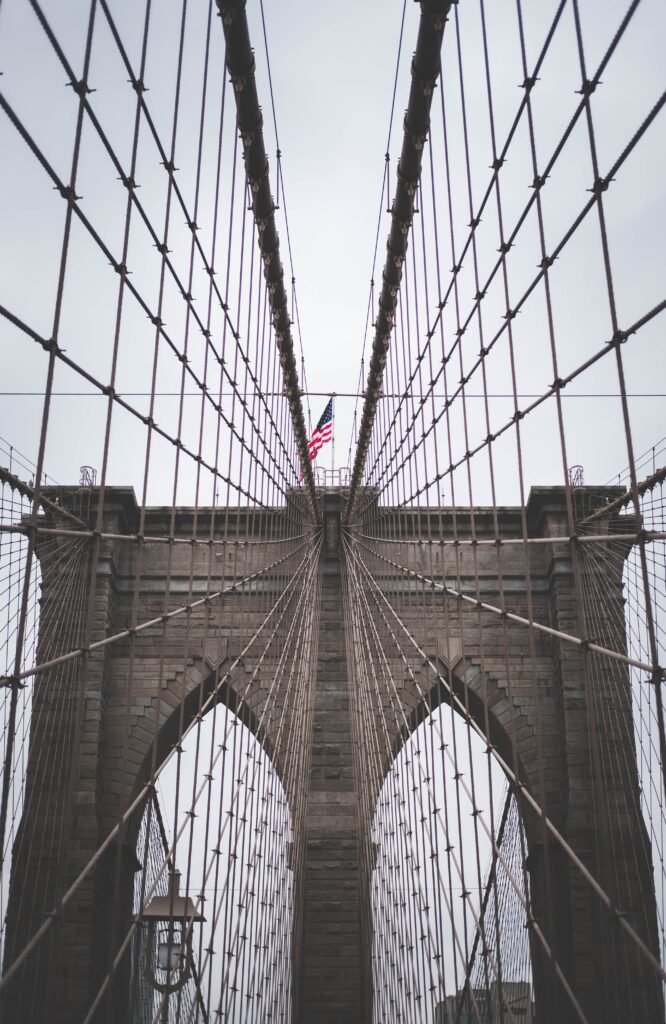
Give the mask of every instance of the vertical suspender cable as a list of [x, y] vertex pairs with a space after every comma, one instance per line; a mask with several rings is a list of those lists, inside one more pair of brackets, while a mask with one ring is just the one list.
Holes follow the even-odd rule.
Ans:
[[262, 129], [263, 122], [255, 81], [255, 62], [250, 40], [244, 0], [217, 0], [226, 39], [226, 64], [234, 88], [237, 110], [238, 127], [242, 140], [246, 173], [262, 258], [276, 340], [279, 351], [285, 393], [289, 402], [291, 416], [304, 482], [308, 493], [313, 515], [317, 519], [317, 511], [314, 478], [308, 452], [306, 430], [290, 321], [288, 299], [284, 284], [284, 275], [274, 214], [275, 208], [269, 181], [269, 170]]
[[353, 511], [357, 490], [364, 469], [378, 402], [381, 391], [385, 364], [393, 326], [397, 300], [413, 217], [415, 200], [421, 174], [423, 148], [430, 129], [430, 112], [434, 91], [440, 72], [440, 54], [445, 22], [451, 5], [450, 0], [421, 0], [421, 14], [416, 49], [412, 63], [412, 80], [404, 127], [402, 150], [396, 173], [396, 188], [391, 214], [391, 226], [387, 244], [387, 254], [383, 275], [383, 286], [379, 297], [372, 351], [345, 518], [349, 520]]

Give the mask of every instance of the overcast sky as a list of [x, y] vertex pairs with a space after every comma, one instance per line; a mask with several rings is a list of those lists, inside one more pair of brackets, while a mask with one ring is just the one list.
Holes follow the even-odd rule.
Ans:
[[[413, 0], [341, 0], [334, 4], [265, 0], [264, 7], [308, 386], [313, 392], [356, 392], [367, 324], [370, 277], [380, 280], [388, 225], [382, 182], [403, 11], [404, 33], [390, 148], [392, 193], [419, 13]], [[52, 329], [65, 204], [15, 128], [0, 111], [0, 303], [45, 339]], [[666, 261], [665, 118], [663, 110], [604, 194], [619, 324], [625, 329], [664, 299]], [[27, 0], [3, 0], [0, 9], [0, 84], [9, 104], [61, 178], [67, 180], [78, 100]], [[643, 1], [592, 99], [601, 174], [605, 175], [663, 92], [666, 10], [662, 0]], [[611, 338], [598, 220], [589, 215], [552, 271], [556, 335], [562, 375], [572, 371]], [[78, 224], [74, 224], [58, 344], [99, 380], [108, 381], [118, 278]], [[582, 463], [588, 483], [604, 482], [625, 468], [628, 458], [614, 358], [606, 357], [569, 389], [600, 398], [564, 398], [568, 464]], [[0, 465], [9, 464], [8, 446], [36, 460], [47, 365], [44, 351], [4, 317], [0, 322]], [[80, 376], [57, 365], [44, 468], [51, 479], [75, 484], [82, 463], [101, 467], [106, 404]], [[624, 354], [635, 454], [644, 452], [666, 435], [663, 397], [666, 362], [663, 313], [625, 343]], [[533, 94], [539, 166], [551, 155], [580, 99], [581, 76], [569, 2]], [[135, 96], [101, 15], [94, 36], [90, 102], [126, 168]], [[118, 253], [126, 193], [93, 131], [85, 125], [78, 185], [81, 207], [112, 251]], [[492, 177], [478, 4], [460, 3], [475, 203]], [[559, 241], [587, 200], [593, 178], [584, 124], [581, 119], [543, 192], [549, 248]], [[488, 0], [487, 9], [499, 146], [520, 104], [522, 75], [513, 0]], [[165, 144], [170, 134], [180, 2], [158, 0], [146, 74], [148, 106]], [[190, 2], [182, 104], [177, 150], [178, 180], [191, 200], [207, 4]], [[553, 379], [546, 315], [541, 298], [520, 314], [514, 327], [519, 390], [541, 394]], [[527, 485], [563, 482], [558, 433], [552, 401], [525, 421], [523, 454]], [[153, 331], [143, 312], [128, 302], [123, 321], [117, 387], [124, 392], [149, 390]], [[107, 482], [141, 487], [146, 437], [134, 420], [117, 412]], [[626, 0], [585, 0], [581, 5], [588, 71], [592, 75], [628, 7]], [[89, 0], [45, 0], [43, 7], [67, 58], [80, 75]], [[525, 121], [500, 176], [507, 226], [511, 229], [528, 198], [532, 175]], [[259, 0], [247, 1], [274, 193], [277, 189], [274, 135]], [[155, 224], [161, 221], [166, 176], [153, 149], [141, 143], [137, 174], [140, 197]], [[450, 141], [454, 228], [461, 245], [468, 220], [461, 121], [452, 113]], [[514, 299], [534, 275], [540, 258], [531, 221], [509, 261]], [[145, 237], [133, 238], [128, 263], [136, 286], [154, 301], [158, 257]], [[524, 0], [528, 61], [533, 64], [554, 15], [555, 0]], [[111, 5], [134, 68], [139, 60], [142, 2]], [[498, 444], [498, 501], [517, 502], [515, 434]], [[169, 501], [173, 451], [156, 443], [148, 501]], [[212, 119], [206, 134], [201, 239], [210, 244], [215, 133]], [[336, 464], [347, 464], [355, 399], [336, 402]], [[448, 231], [440, 117], [432, 137], [442, 238]], [[510, 387], [506, 341], [488, 362], [488, 391], [506, 394]], [[454, 32], [448, 24], [444, 43], [445, 91], [456, 109], [457, 69]], [[479, 232], [480, 261], [487, 273], [498, 247], [496, 219], [489, 211]], [[469, 429], [478, 440], [486, 434], [478, 372], [468, 397]], [[189, 238], [182, 216], [169, 235], [174, 263], [187, 269]], [[183, 305], [177, 293], [165, 297], [165, 319], [177, 343], [182, 345]], [[222, 78], [221, 25], [214, 18], [210, 89], [219, 96]], [[485, 460], [481, 457], [472, 495], [461, 485], [458, 501], [489, 501]], [[496, 294], [488, 294], [486, 332], [491, 337], [506, 311]], [[158, 389], [179, 390], [180, 366], [166, 361], [157, 380]], [[462, 316], [469, 315], [474, 292], [468, 261], [460, 280]], [[498, 428], [513, 414], [511, 398], [492, 399], [491, 422]], [[158, 403], [157, 421], [174, 432], [176, 401], [168, 397]], [[451, 447], [460, 458], [467, 444], [457, 410], [453, 410]], [[286, 276], [291, 275], [283, 208], [278, 218]], [[200, 271], [192, 289], [198, 308], [205, 306], [206, 279]], [[186, 468], [177, 502], [192, 502], [192, 476]], [[444, 240], [441, 267], [446, 288], [452, 260]], [[444, 319], [447, 345], [456, 334], [450, 304]], [[327, 398], [312, 396], [308, 403], [316, 422]], [[429, 241], [429, 287], [436, 298], [434, 257]], [[478, 352], [478, 339], [469, 332], [465, 359]], [[185, 419], [185, 437], [196, 435], [195, 413]], [[233, 147], [233, 122], [225, 137], [227, 158]], [[30, 477], [30, 465], [14, 465], [20, 476]], [[145, 412], [148, 400], [137, 395], [133, 403]], [[373, 262], [379, 210], [379, 254]], [[449, 440], [442, 428], [441, 451]]]
[[[399, 0], [323, 5], [289, 1], [264, 4], [308, 386], [317, 392], [357, 390], [371, 275], [380, 278], [389, 216], [382, 214], [377, 265], [372, 265], [403, 5]], [[0, 198], [4, 241], [0, 267], [1, 302], [46, 337], [52, 320], [64, 203], [4, 114], [0, 121], [0, 143], [3, 153]], [[662, 111], [606, 196], [620, 323], [627, 326], [662, 299], [666, 256], [663, 177], [664, 139]], [[28, 3], [4, 0], [1, 11], [0, 53], [5, 94], [60, 174], [66, 176], [77, 100]], [[662, 49], [666, 18], [659, 0], [644, 0], [593, 98], [601, 168], [609, 167], [664, 89]], [[590, 215], [553, 272], [558, 340], [567, 371], [606, 341], [608, 325], [597, 221]], [[109, 330], [118, 278], [75, 228], [59, 340], [68, 353], [103, 378], [108, 375]], [[583, 463], [589, 483], [605, 481], [628, 463], [618, 401], [565, 399], [570, 463]], [[537, 140], [542, 162], [547, 158], [579, 100], [580, 77], [569, 4], [534, 93]], [[53, 401], [45, 469], [60, 482], [75, 482], [80, 464], [100, 465], [104, 399], [57, 398]], [[128, 156], [133, 93], [101, 16], [97, 19], [90, 100], [123, 160]], [[521, 96], [514, 4], [505, 1], [488, 6], [498, 142], [502, 142]], [[558, 239], [587, 199], [592, 177], [581, 121], [543, 194], [550, 243]], [[99, 145], [85, 131], [79, 183], [83, 210], [117, 250], [124, 192]], [[490, 154], [477, 8], [461, 9], [466, 81], [477, 196], [489, 181]], [[147, 98], [163, 138], [168, 141], [179, 7], [164, 3], [151, 31]], [[196, 132], [205, 5], [190, 5], [191, 55], [186, 62], [177, 165], [186, 191], [193, 171]], [[0, 326], [3, 392], [44, 390], [45, 353], [4, 320]], [[629, 393], [663, 392], [664, 350], [662, 321], [658, 318], [624, 346]], [[543, 308], [518, 317], [520, 388], [541, 391], [552, 379]], [[41, 398], [4, 395], [0, 407], [0, 436], [35, 460], [41, 414]], [[538, 414], [526, 425], [528, 482], [561, 482], [554, 418]], [[150, 343], [143, 344], [145, 317], [127, 308], [123, 330], [131, 341], [120, 355], [119, 387], [125, 391], [149, 387]], [[626, 4], [589, 2], [582, 6], [589, 69], [594, 69], [624, 15]], [[44, 6], [65, 51], [80, 72], [88, 4], [82, 0]], [[418, 4], [407, 2], [392, 138], [392, 193], [418, 20]], [[517, 140], [501, 182], [509, 225], [527, 199], [531, 172], [526, 135]], [[110, 483], [138, 482], [143, 461], [127, 457], [146, 443], [119, 413], [113, 425], [118, 439], [109, 472]], [[247, 4], [275, 192], [275, 149], [259, 5]], [[630, 401], [635, 447], [639, 453], [665, 435], [662, 400], [643, 398]], [[535, 60], [557, 4], [524, 4], [529, 61]], [[154, 154], [139, 162], [142, 200], [158, 222], [163, 184]], [[570, 392], [618, 394], [617, 374], [609, 359], [570, 388]], [[142, 6], [113, 6], [132, 60], [138, 60]], [[336, 406], [336, 464], [347, 463], [354, 399], [340, 399]], [[156, 256], [136, 242], [132, 272], [137, 286], [150, 289], [142, 269]], [[91, 390], [85, 382], [59, 366], [54, 390]], [[520, 283], [535, 260], [516, 251], [510, 265]], [[455, 80], [454, 35], [449, 24], [444, 47], [445, 63]], [[490, 364], [489, 390], [507, 391], [507, 377]], [[175, 261], [189, 248], [186, 231], [171, 233]], [[497, 249], [491, 217], [479, 243], [489, 255]], [[498, 424], [512, 413], [512, 403], [498, 399], [493, 406]], [[282, 209], [278, 215], [286, 274], [291, 274]], [[454, 174], [461, 172], [460, 133], [453, 132]], [[175, 400], [165, 400], [159, 422], [173, 419]], [[309, 402], [315, 422], [327, 399], [312, 396]], [[159, 385], [178, 390], [179, 375], [166, 373]], [[456, 194], [462, 225], [466, 203], [462, 182]], [[446, 285], [450, 259], [444, 245], [442, 266]], [[177, 337], [180, 311], [169, 319]], [[473, 420], [482, 410], [469, 399]], [[220, 82], [214, 60], [210, 80]], [[441, 125], [432, 144], [441, 147]], [[469, 310], [470, 288], [462, 296]], [[192, 294], [202, 303], [201, 286]], [[320, 456], [330, 466], [330, 450]]]
[[[286, 193], [309, 387], [315, 390], [357, 390], [395, 67], [403, 8], [402, 2], [323, 5], [288, 3], [264, 5]], [[3, 244], [0, 284], [3, 303], [41, 333], [48, 336], [53, 314], [64, 203], [5, 116], [0, 121], [0, 146], [12, 158], [1, 165]], [[0, 47], [5, 95], [64, 179], [68, 175], [76, 107], [74, 94], [30, 7], [21, 0], [4, 0], [1, 11]], [[108, 360], [96, 359], [95, 350], [110, 351], [107, 323], [113, 316], [117, 278], [75, 226], [61, 329], [63, 347], [86, 367], [108, 377]], [[99, 466], [100, 398], [55, 398], [51, 417], [45, 470], [62, 483], [75, 481], [82, 463]], [[133, 93], [101, 15], [97, 20], [90, 81], [95, 110], [124, 162], [128, 163]], [[82, 206], [108, 242], [117, 250], [124, 194], [98, 143], [84, 130], [79, 186]], [[167, 145], [175, 72], [179, 3], [160, 4], [160, 19], [154, 17], [146, 78], [148, 104]], [[192, 184], [206, 4], [189, 5], [193, 53], [186, 69], [177, 164], [185, 188]], [[4, 391], [43, 391], [46, 360], [43, 353], [5, 321], [0, 325]], [[36, 457], [41, 398], [1, 396], [0, 435], [32, 459]], [[45, 4], [48, 17], [77, 73], [81, 71], [88, 7], [86, 0], [71, 0], [64, 4]], [[142, 390], [149, 385], [149, 349], [144, 322], [129, 308], [125, 314], [125, 333], [132, 337], [130, 358], [120, 366], [120, 388]], [[274, 192], [276, 159], [259, 5], [250, 2], [248, 10]], [[140, 198], [158, 223], [165, 178], [152, 151], [140, 165]], [[138, 63], [143, 5], [112, 7], [132, 59]], [[349, 444], [350, 400], [337, 406], [340, 460]], [[91, 390], [87, 384], [59, 366], [54, 390]], [[418, 20], [415, 5], [407, 4], [404, 55], [410, 58]], [[156, 259], [136, 243], [132, 273], [139, 287], [145, 286], [136, 261]], [[284, 221], [278, 213], [285, 275], [291, 274]], [[401, 74], [396, 111], [405, 107], [410, 75]], [[210, 81], [221, 82], [219, 37]], [[121, 463], [110, 470], [112, 482], [120, 483], [129, 465]], [[203, 178], [215, 174], [210, 143]], [[311, 399], [315, 422], [327, 399]], [[74, 430], [83, 420], [91, 428], [83, 435]], [[178, 376], [170, 376], [167, 385], [178, 390]], [[115, 422], [114, 430], [131, 431], [132, 426]], [[220, 22], [214, 18], [213, 31], [221, 38]], [[188, 241], [184, 233], [178, 239], [184, 251]]]

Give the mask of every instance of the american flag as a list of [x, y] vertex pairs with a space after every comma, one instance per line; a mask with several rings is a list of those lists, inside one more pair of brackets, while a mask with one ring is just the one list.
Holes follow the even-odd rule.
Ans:
[[308, 444], [308, 448], [310, 460], [314, 460], [319, 452], [323, 445], [332, 440], [333, 432], [333, 398], [331, 398], [326, 406], [324, 411], [318, 422], [311, 439]]

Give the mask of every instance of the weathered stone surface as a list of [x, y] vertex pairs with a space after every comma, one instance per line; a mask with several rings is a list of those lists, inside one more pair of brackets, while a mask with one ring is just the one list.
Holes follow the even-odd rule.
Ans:
[[342, 1024], [363, 1024], [363, 988], [369, 984], [362, 971], [358, 793], [353, 768], [340, 557], [338, 545], [325, 546], [323, 561], [319, 650], [314, 700], [314, 736], [307, 809], [304, 910], [303, 961], [297, 968], [301, 973], [301, 988], [298, 1024], [320, 1024], [323, 1020]]
[[[391, 593], [404, 622], [496, 748], [650, 947], [656, 949], [656, 919], [649, 846], [641, 816], [628, 682], [597, 657], [591, 673], [581, 649], [423, 587], [377, 560], [375, 571]], [[204, 606], [160, 629], [128, 637], [68, 668], [36, 677], [26, 809], [15, 846], [5, 962], [9, 963], [104, 839], [156, 764], [164, 758], [230, 661], [241, 651], [280, 585], [269, 577], [255, 582], [241, 621], [231, 595], [213, 617]], [[352, 750], [349, 654], [344, 631], [339, 527], [339, 496], [329, 495], [322, 566], [322, 590], [304, 876], [304, 929], [301, 961], [294, 964], [299, 1024], [370, 1021], [369, 950], [360, 937], [371, 934], [371, 922], [362, 920], [361, 841], [370, 824], [361, 817]], [[450, 547], [438, 543], [456, 536], [484, 538], [522, 536], [520, 509], [409, 510], [400, 511], [400, 533], [389, 557], [453, 588], [566, 632], [577, 633], [579, 608], [569, 546], [559, 544]], [[624, 1024], [638, 1005], [647, 1024], [663, 1020], [660, 986], [637, 954], [525, 805], [533, 915], [564, 969], [590, 1024]], [[173, 605], [208, 594], [211, 578], [219, 588], [258, 569], [262, 530], [277, 538], [282, 511], [273, 520], [240, 510], [178, 509], [173, 518], [175, 536], [191, 537], [196, 513], [200, 536], [212, 532], [229, 546], [212, 560], [209, 548], [103, 541], [96, 574], [85, 585], [93, 596], [93, 640], [163, 613], [166, 586]], [[65, 1024], [82, 1019], [109, 961], [109, 936], [120, 934], [131, 910], [134, 835], [129, 827], [120, 856], [104, 859], [82, 887], [63, 923], [22, 972], [5, 1005], [3, 1020], [32, 1024]], [[245, 659], [220, 695], [256, 730], [269, 753], [278, 716], [262, 718], [272, 671]], [[392, 666], [401, 708], [412, 731], [448, 691], [416, 652], [409, 666]], [[568, 1024], [572, 1013], [540, 944], [532, 944], [539, 1024]], [[66, 606], [45, 574], [40, 635], [52, 654], [74, 647], [83, 624], [63, 619]], [[560, 489], [533, 491], [527, 511], [531, 536], [558, 537], [567, 531], [564, 497]], [[105, 531], [134, 534], [139, 526], [132, 492], [107, 490]], [[623, 636], [620, 558], [614, 600], [597, 609], [595, 631], [614, 640]], [[171, 510], [148, 509], [143, 532], [158, 535], [171, 530]], [[395, 716], [385, 770], [407, 736], [400, 716]], [[64, 719], [77, 721], [77, 731], [65, 734], [56, 724]]]

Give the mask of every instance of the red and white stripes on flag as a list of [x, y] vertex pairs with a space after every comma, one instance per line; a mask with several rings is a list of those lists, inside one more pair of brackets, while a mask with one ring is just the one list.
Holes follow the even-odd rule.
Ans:
[[323, 445], [332, 440], [333, 434], [333, 398], [331, 397], [323, 413], [318, 422], [311, 439], [308, 444], [308, 449], [310, 460], [314, 460], [319, 452]]

